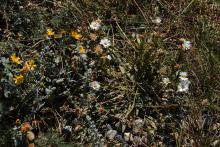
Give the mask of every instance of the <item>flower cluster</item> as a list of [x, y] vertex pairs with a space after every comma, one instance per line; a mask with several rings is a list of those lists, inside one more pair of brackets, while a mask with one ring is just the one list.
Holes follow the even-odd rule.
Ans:
[[181, 48], [182, 46], [182, 49], [186, 51], [187, 50], [191, 49], [192, 47], [192, 43], [190, 41], [183, 38], [180, 39], [180, 40], [182, 43]]
[[101, 27], [101, 23], [100, 25], [101, 21], [102, 20], [98, 19], [96, 20], [91, 22], [90, 27], [91, 29], [96, 31], [100, 29]]
[[15, 75], [13, 79], [16, 85], [17, 83], [18, 85], [22, 83], [23, 83], [24, 77], [23, 75]]
[[30, 59], [32, 60], [28, 60], [22, 65], [23, 62], [20, 57], [16, 56], [16, 55], [14, 52], [10, 57], [11, 63], [15, 64], [16, 65], [20, 65], [24, 66], [20, 69], [20, 73], [15, 75], [14, 75], [13, 79], [15, 84], [19, 85], [23, 83], [24, 79], [24, 73], [26, 73], [30, 71], [32, 71], [36, 68], [36, 64], [35, 64], [34, 60]]
[[180, 72], [179, 77], [179, 83], [177, 88], [177, 92], [183, 92], [188, 93], [189, 92], [189, 88], [190, 82], [187, 76], [187, 72]]
[[103, 45], [104, 48], [107, 48], [111, 46], [111, 43], [109, 39], [105, 38], [103, 39], [101, 39], [100, 44]]
[[36, 63], [35, 65], [34, 60], [29, 60], [27, 61], [26, 61], [22, 69], [21, 70], [21, 71], [26, 72], [34, 70], [36, 67]]
[[169, 78], [168, 77], [164, 77], [162, 80], [164, 85], [166, 86], [170, 83], [171, 83]]
[[54, 33], [53, 29], [49, 28], [47, 30], [47, 36], [50, 37], [54, 36], [55, 33]]
[[83, 36], [79, 33], [75, 31], [72, 31], [71, 34], [72, 38], [77, 39], [75, 40], [80, 40], [82, 37]]
[[21, 64], [22, 62], [22, 61], [19, 56], [18, 58], [14, 52], [10, 57], [12, 63], [17, 64]]

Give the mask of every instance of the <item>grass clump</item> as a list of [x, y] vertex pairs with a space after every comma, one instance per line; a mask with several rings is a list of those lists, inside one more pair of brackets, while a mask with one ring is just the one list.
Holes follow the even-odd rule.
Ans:
[[77, 145], [138, 146], [219, 146], [219, 129], [220, 125], [219, 118], [220, 75], [219, 26], [219, 1], [193, 0], [179, 1], [173, 0], [163, 1], [144, 0], [140, 1], [134, 0], [120, 1], [116, 0], [108, 1], [71, 0], [57, 1], [30, 1], [26, 0], [16, 1], [9, 0], [1, 3], [0, 9], [0, 56], [0, 76], [1, 80], [0, 89], [1, 93], [0, 100], [0, 120], [1, 146], [30, 146], [34, 144], [40, 146], [70, 146]]

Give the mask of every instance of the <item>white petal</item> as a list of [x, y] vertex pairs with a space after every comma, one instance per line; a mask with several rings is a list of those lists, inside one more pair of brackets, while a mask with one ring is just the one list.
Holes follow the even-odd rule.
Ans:
[[101, 39], [100, 44], [104, 46], [106, 48], [110, 47], [111, 45], [110, 39], [109, 41], [107, 38], [103, 38], [105, 39]]
[[100, 86], [99, 82], [95, 81], [94, 81], [90, 83], [89, 82], [90, 87], [94, 90], [98, 91], [99, 90], [101, 86]]

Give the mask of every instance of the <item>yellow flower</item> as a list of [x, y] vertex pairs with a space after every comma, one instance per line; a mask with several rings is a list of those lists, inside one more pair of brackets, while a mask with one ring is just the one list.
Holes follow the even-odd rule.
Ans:
[[24, 78], [24, 76], [22, 75], [15, 75], [13, 79], [16, 85], [17, 84], [21, 84], [23, 82]]
[[48, 37], [52, 37], [55, 33], [54, 33], [53, 29], [49, 28], [47, 30], [47, 35]]
[[20, 70], [26, 72], [27, 72], [35, 69], [36, 67], [36, 63], [35, 65], [34, 60], [29, 60], [27, 61], [26, 61], [22, 69]]
[[14, 52], [10, 57], [10, 58], [12, 62], [13, 63], [17, 64], [21, 64], [22, 62], [22, 61], [19, 56], [18, 58]]
[[71, 36], [77, 40], [80, 40], [82, 37], [82, 35], [77, 32], [73, 31], [71, 32]]
[[86, 50], [82, 47], [79, 48], [79, 53], [81, 54], [85, 54]]

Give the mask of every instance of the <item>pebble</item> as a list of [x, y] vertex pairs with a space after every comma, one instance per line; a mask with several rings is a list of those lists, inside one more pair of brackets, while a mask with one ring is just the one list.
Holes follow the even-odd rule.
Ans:
[[107, 130], [106, 136], [111, 140], [113, 140], [117, 133], [117, 131], [115, 130], [109, 130], [108, 132]]
[[124, 134], [124, 140], [127, 141], [133, 141], [133, 135], [131, 133], [127, 132], [125, 133]]

